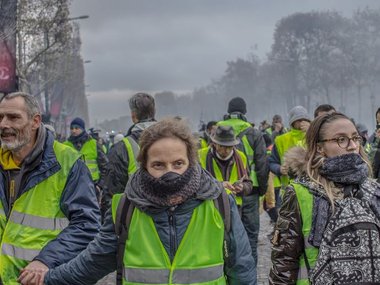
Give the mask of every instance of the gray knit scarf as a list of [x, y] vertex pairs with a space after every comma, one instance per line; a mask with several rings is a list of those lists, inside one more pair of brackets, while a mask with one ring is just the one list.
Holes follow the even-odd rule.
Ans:
[[200, 180], [201, 174], [198, 167], [190, 167], [181, 175], [171, 175], [170, 177], [166, 176], [165, 179], [161, 178], [156, 178], [150, 175], [148, 171], [143, 168], [139, 169], [140, 175], [140, 184], [141, 186], [138, 190], [141, 196], [153, 203], [162, 206], [174, 206], [182, 203], [195, 195], [200, 186]]

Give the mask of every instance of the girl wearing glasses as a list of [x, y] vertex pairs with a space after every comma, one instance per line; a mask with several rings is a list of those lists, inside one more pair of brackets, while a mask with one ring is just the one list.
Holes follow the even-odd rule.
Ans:
[[[375, 216], [380, 217], [380, 185], [369, 177], [371, 168], [361, 144], [362, 139], [352, 121], [342, 113], [333, 113], [317, 117], [311, 124], [306, 134], [306, 148], [295, 147], [285, 155], [285, 161], [296, 175], [286, 189], [272, 241], [272, 266], [269, 277], [269, 284], [309, 284], [310, 273], [312, 273], [318, 259], [319, 249], [328, 223], [341, 206], [339, 202], [348, 197], [356, 198], [361, 201], [366, 199]], [[361, 268], [357, 271], [339, 272], [338, 281], [352, 281], [344, 284], [353, 284], [352, 279], [360, 280]], [[345, 243], [350, 250], [350, 241], [342, 240], [341, 244]], [[326, 284], [342, 284], [335, 281], [324, 283]], [[317, 282], [313, 284], [323, 284]]]

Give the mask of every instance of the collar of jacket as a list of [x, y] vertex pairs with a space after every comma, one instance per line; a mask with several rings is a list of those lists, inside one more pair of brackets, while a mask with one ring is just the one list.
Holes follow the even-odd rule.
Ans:
[[72, 136], [72, 134], [68, 139], [74, 146], [77, 150], [80, 150], [84, 143], [91, 138], [89, 134], [85, 131], [83, 131], [80, 135], [76, 136]]
[[148, 120], [143, 120], [131, 126], [127, 132], [127, 135], [125, 136], [129, 136], [133, 133], [140, 133], [147, 128], [152, 125], [156, 123], [156, 120], [154, 119], [146, 119]]

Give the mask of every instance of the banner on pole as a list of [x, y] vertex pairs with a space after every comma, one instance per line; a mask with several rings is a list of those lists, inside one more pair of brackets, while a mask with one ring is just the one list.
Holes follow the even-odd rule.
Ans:
[[0, 0], [0, 92], [5, 93], [13, 92], [17, 90], [16, 69], [16, 25], [17, 5], [17, 1], [13, 0]]

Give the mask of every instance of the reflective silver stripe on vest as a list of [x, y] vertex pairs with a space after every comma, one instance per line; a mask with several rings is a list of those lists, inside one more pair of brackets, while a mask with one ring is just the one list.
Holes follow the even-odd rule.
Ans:
[[90, 164], [97, 164], [97, 161], [95, 160], [89, 159], [87, 160], [86, 158], [86, 165], [87, 163]]
[[313, 247], [309, 242], [308, 238], [310, 237], [304, 237], [304, 244], [305, 248], [309, 248]]
[[5, 216], [5, 212], [3, 208], [0, 208], [0, 216]]
[[68, 226], [69, 222], [67, 218], [49, 218], [36, 216], [18, 212], [17, 211], [13, 211], [9, 220], [14, 223], [35, 228], [46, 230], [62, 230]]
[[127, 282], [137, 283], [154, 284], [168, 284], [169, 279], [170, 271], [165, 269], [145, 269], [129, 268], [125, 268], [124, 270], [125, 278]]
[[[303, 279], [308, 279], [309, 277], [306, 265], [300, 265], [300, 267], [298, 273], [298, 280]], [[305, 236], [304, 239], [304, 243], [305, 249], [314, 247], [309, 243], [308, 237], [309, 239], [309, 236]], [[300, 257], [304, 260], [305, 260], [305, 253]]]
[[5, 243], [3, 243], [2, 248], [2, 254], [10, 256], [27, 261], [32, 261], [40, 252], [40, 250], [28, 249], [21, 248]]
[[175, 270], [173, 274], [172, 283], [177, 284], [185, 284], [200, 283], [207, 282], [221, 278], [224, 275], [223, 270], [223, 265], [218, 265], [218, 266], [196, 269], [179, 269]]
[[99, 171], [98, 170], [98, 168], [90, 168], [89, 166], [89, 169], [91, 173]]
[[[223, 275], [223, 265], [220, 265], [212, 267], [197, 269], [178, 269], [173, 272], [172, 283], [177, 284], [186, 284], [207, 282], [221, 278]], [[168, 284], [169, 280], [170, 271], [165, 269], [147, 269], [125, 268], [124, 270], [125, 278], [127, 282], [143, 283], [154, 284]]]
[[308, 279], [308, 274], [306, 266], [300, 266], [298, 273], [298, 275], [297, 279], [299, 280], [304, 279]]
[[127, 137], [127, 139], [129, 142], [132, 148], [132, 151], [134, 155], [136, 165], [137, 169], [139, 167], [139, 163], [138, 163], [137, 159], [136, 159], [139, 153], [139, 146], [138, 144], [133, 138]]

